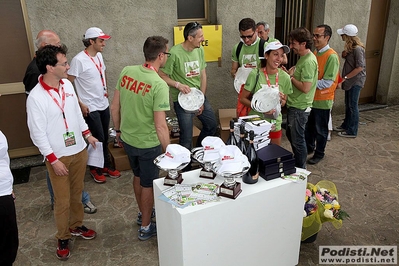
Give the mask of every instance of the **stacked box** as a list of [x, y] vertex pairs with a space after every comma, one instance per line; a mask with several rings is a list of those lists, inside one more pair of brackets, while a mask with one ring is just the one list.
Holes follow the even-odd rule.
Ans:
[[266, 180], [270, 180], [287, 175], [291, 174], [296, 172], [295, 165], [295, 160], [293, 156], [292, 152], [289, 151], [278, 145], [274, 144], [270, 144], [258, 150], [257, 153], [259, 160], [259, 172], [260, 176]]
[[[246, 132], [253, 130], [255, 134], [254, 141], [254, 147], [256, 151], [266, 146], [270, 143], [270, 139], [268, 138], [270, 130], [272, 126], [272, 124], [256, 115], [249, 115], [251, 116], [240, 117], [239, 116], [238, 121], [239, 122], [235, 123], [235, 134], [238, 139], [239, 137], [239, 133], [240, 129], [239, 128], [242, 123], [246, 126], [245, 127]], [[247, 139], [249, 142], [249, 136], [247, 133]]]

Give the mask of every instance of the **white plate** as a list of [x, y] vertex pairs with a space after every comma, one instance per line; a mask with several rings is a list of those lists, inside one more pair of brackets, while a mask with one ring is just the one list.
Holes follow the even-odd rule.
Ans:
[[251, 108], [259, 112], [263, 113], [268, 112], [272, 109], [276, 109], [279, 104], [280, 106], [280, 99], [279, 92], [278, 88], [262, 88], [256, 92], [253, 96], [252, 100], [251, 101]]
[[204, 95], [201, 90], [194, 88], [190, 88], [191, 92], [187, 94], [184, 94], [180, 92], [178, 96], [178, 101], [181, 107], [185, 110], [189, 112], [194, 112], [198, 111], [200, 107], [204, 104], [204, 99], [205, 101]]
[[250, 68], [239, 67], [237, 71], [235, 76], [234, 83], [235, 90], [239, 93], [242, 85], [245, 84], [246, 81], [249, 74], [249, 73], [254, 69]]

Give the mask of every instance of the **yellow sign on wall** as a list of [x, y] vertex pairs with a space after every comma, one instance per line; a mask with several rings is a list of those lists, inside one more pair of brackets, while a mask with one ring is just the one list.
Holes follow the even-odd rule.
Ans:
[[[204, 47], [205, 55], [205, 62], [212, 62], [217, 61], [221, 58], [222, 54], [222, 25], [202, 25], [204, 36], [204, 40], [201, 45]], [[174, 45], [184, 42], [184, 38], [183, 34], [184, 26], [174, 27]]]

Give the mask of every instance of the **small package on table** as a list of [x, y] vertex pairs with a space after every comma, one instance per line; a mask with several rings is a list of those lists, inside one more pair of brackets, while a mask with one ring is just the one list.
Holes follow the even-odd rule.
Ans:
[[270, 144], [256, 151], [259, 159], [259, 172], [260, 176], [266, 180], [270, 180], [292, 174], [296, 172], [295, 164], [295, 160], [293, 156], [292, 152], [289, 151], [278, 145], [274, 144]]

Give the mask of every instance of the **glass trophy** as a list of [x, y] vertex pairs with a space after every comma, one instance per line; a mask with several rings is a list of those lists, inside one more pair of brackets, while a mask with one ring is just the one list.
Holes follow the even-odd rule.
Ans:
[[170, 127], [171, 128], [170, 135], [171, 138], [176, 138], [180, 136], [180, 131], [177, 117], [172, 117], [174, 118], [168, 117], [166, 119], [168, 124]]
[[160, 169], [167, 172], [168, 173], [164, 180], [164, 185], [169, 186], [173, 186], [176, 184], [181, 184], [183, 181], [182, 175], [179, 171], [186, 167], [190, 162], [191, 161], [187, 162], [181, 164], [175, 168], [166, 168], [160, 167], [159, 163], [165, 155], [166, 154], [162, 154], [155, 158], [154, 160], [154, 164]]
[[245, 174], [247, 173], [249, 169], [249, 165], [245, 165], [241, 170], [242, 171], [232, 173], [226, 172], [220, 172], [219, 170], [221, 166], [220, 162], [218, 161], [213, 163], [212, 164], [212, 170], [218, 175], [224, 178], [224, 183], [220, 186], [219, 191], [219, 196], [228, 197], [226, 198], [236, 199], [242, 191], [241, 187], [241, 183], [236, 181], [236, 178], [240, 178]]
[[202, 168], [200, 172], [200, 177], [202, 178], [213, 179], [216, 177], [216, 173], [213, 172], [212, 167], [212, 162], [210, 161], [205, 161], [203, 160], [204, 156], [204, 148], [202, 147], [198, 147], [193, 149], [192, 148], [191, 154], [192, 152], [192, 158], [198, 162], [201, 166]]

